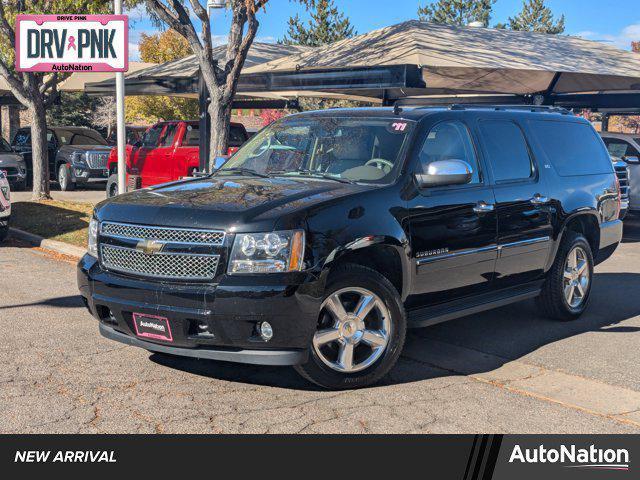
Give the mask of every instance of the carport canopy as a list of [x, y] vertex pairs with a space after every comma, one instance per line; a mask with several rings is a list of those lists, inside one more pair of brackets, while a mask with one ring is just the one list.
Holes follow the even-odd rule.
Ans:
[[569, 36], [476, 27], [447, 26], [413, 20], [374, 31], [306, 52], [281, 58], [246, 69], [243, 73], [239, 91], [319, 90], [338, 93], [348, 93], [391, 100], [413, 96], [471, 94], [551, 95], [588, 92], [640, 92], [640, 55], [605, 44]]
[[[125, 77], [126, 95], [130, 96], [141, 95], [161, 95], [191, 97], [197, 97], [199, 93], [200, 70], [198, 60], [194, 54], [180, 59], [138, 70], [129, 72]], [[245, 68], [267, 62], [281, 57], [308, 51], [309, 47], [254, 42], [249, 51], [245, 64]], [[113, 94], [115, 87], [112, 79], [89, 82], [85, 87], [85, 92], [94, 95], [109, 95]], [[213, 59], [221, 60], [225, 58], [227, 49], [226, 44], [213, 49]]]

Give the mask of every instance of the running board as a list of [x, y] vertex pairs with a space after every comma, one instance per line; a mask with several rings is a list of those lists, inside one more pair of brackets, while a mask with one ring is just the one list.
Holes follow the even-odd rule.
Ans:
[[451, 302], [447, 304], [411, 310], [407, 312], [408, 328], [420, 328], [429, 326], [466, 316], [497, 308], [528, 299], [537, 297], [541, 291], [541, 284], [536, 284], [523, 287], [516, 288], [487, 295], [480, 296], [474, 299], [467, 299], [463, 304], [459, 301]]

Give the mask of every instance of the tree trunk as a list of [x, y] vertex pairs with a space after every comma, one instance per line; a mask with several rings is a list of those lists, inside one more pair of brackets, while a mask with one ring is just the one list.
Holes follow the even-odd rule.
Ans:
[[8, 108], [8, 117], [9, 125], [8, 136], [7, 140], [12, 143], [13, 138], [20, 127], [20, 108], [16, 105], [9, 105]]
[[232, 108], [232, 101], [224, 103], [221, 99], [212, 98], [208, 108], [208, 112], [210, 116], [210, 141], [209, 164], [209, 172], [213, 172], [216, 157], [227, 155], [228, 147], [228, 139], [230, 127]]
[[48, 146], [46, 130], [46, 112], [42, 100], [36, 97], [32, 99], [32, 103], [28, 109], [32, 117], [31, 132], [32, 153], [33, 185], [32, 200], [36, 201], [46, 199], [50, 199], [50, 177], [48, 155]]

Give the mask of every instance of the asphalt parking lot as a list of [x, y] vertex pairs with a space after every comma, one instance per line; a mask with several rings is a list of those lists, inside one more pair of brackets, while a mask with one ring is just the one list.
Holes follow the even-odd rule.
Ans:
[[640, 367], [637, 353], [640, 347], [640, 221], [629, 221], [625, 229], [625, 239], [613, 258], [597, 268], [590, 308], [577, 323], [557, 323], [538, 317], [533, 302], [528, 301], [410, 333], [405, 353], [397, 366], [380, 386], [357, 391], [327, 392], [313, 388], [289, 368], [256, 367], [162, 356], [108, 341], [99, 336], [96, 322], [85, 311], [76, 290], [75, 264], [61, 257], [11, 241], [0, 247], [0, 326], [3, 340], [0, 344], [0, 433], [150, 432], [169, 433], [403, 433], [410, 432], [435, 433], [497, 432], [530, 433], [640, 433]]

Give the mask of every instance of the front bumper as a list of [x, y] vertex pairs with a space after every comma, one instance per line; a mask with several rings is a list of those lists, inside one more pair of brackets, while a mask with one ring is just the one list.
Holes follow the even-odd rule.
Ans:
[[305, 363], [307, 359], [307, 350], [232, 350], [210, 349], [194, 349], [174, 347], [150, 342], [119, 332], [114, 328], [100, 323], [99, 330], [101, 335], [108, 339], [120, 342], [128, 345], [142, 348], [152, 352], [165, 353], [179, 356], [239, 363], [278, 366], [290, 366]]
[[70, 167], [73, 181], [77, 184], [82, 184], [98, 182], [106, 182], [108, 179], [109, 173], [107, 169], [91, 169], [87, 167], [81, 166], [72, 165]]
[[[322, 292], [318, 281], [303, 273], [274, 276], [237, 277], [223, 275], [218, 284], [200, 283], [173, 283], [142, 279], [105, 271], [94, 257], [86, 255], [78, 265], [78, 286], [90, 313], [100, 321], [100, 333], [107, 338], [149, 350], [184, 356], [244, 363], [272, 365], [294, 365], [306, 362], [308, 347], [316, 328]], [[168, 318], [173, 336], [173, 342], [137, 337], [133, 322], [134, 312]], [[272, 325], [274, 337], [266, 343], [258, 333], [259, 323], [267, 320]]]

